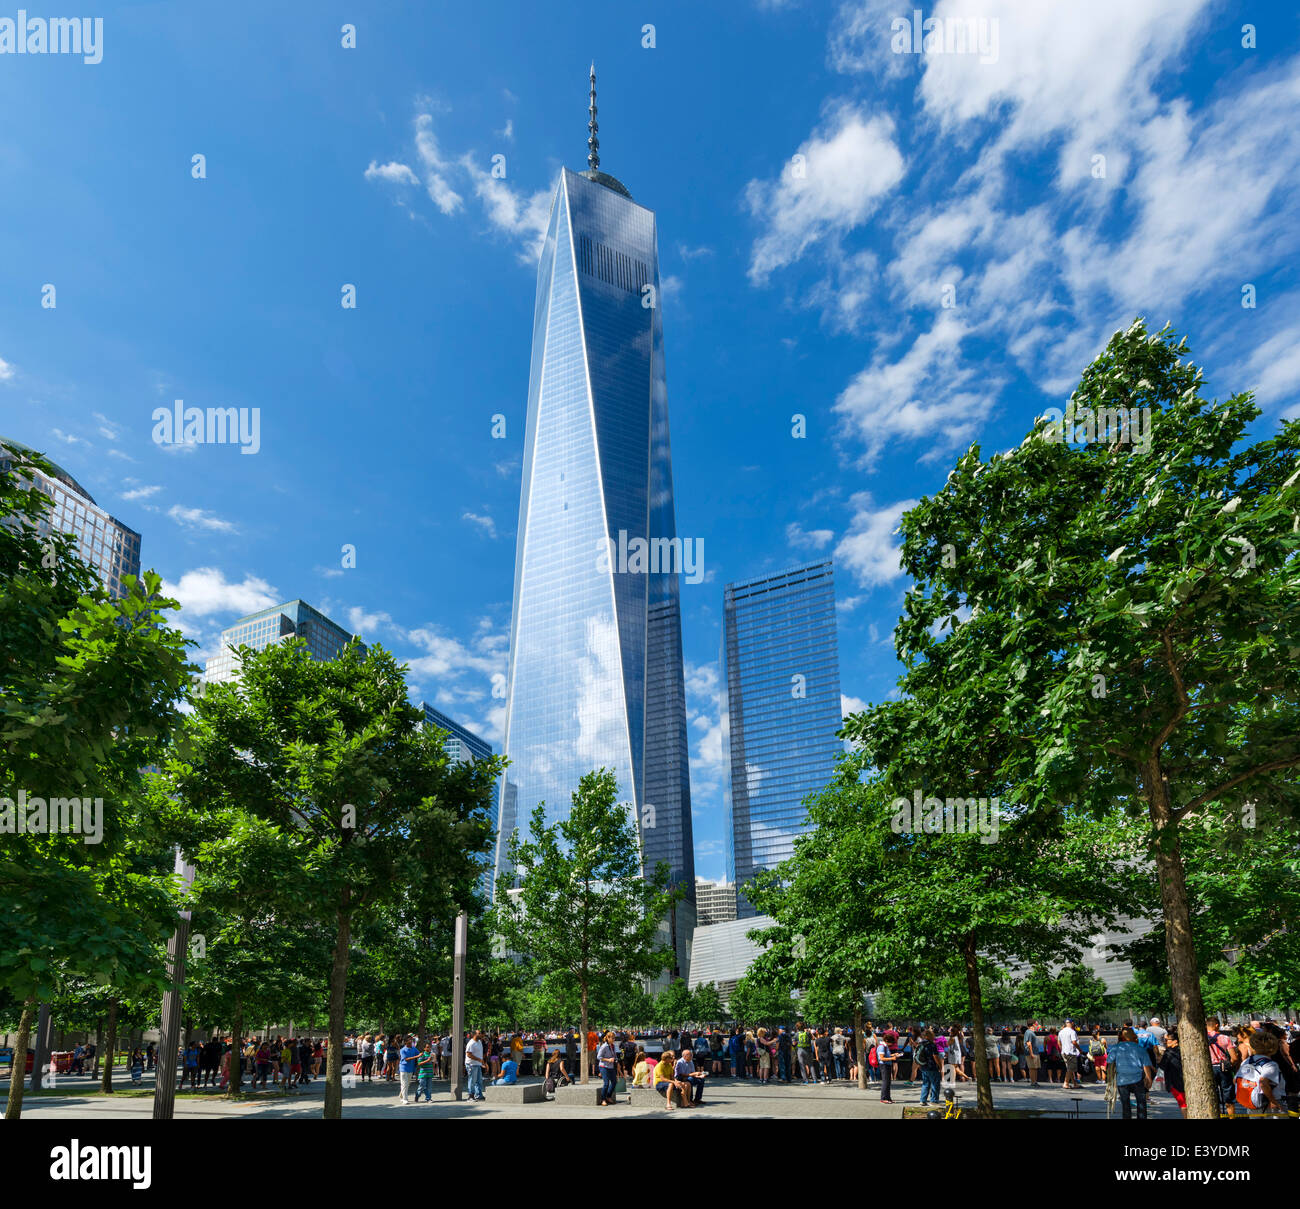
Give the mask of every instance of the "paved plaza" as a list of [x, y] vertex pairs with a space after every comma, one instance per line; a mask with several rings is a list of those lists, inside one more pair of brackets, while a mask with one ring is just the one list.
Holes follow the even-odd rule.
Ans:
[[[881, 1104], [875, 1086], [864, 1092], [851, 1085], [760, 1084], [723, 1078], [707, 1081], [704, 1106], [667, 1113], [658, 1094], [633, 1088], [629, 1104], [624, 1096], [616, 1107], [600, 1108], [594, 1102], [599, 1079], [589, 1084], [589, 1091], [563, 1089], [559, 1100], [532, 1105], [493, 1104], [493, 1088], [485, 1088], [485, 1102], [453, 1101], [447, 1082], [435, 1083], [434, 1102], [401, 1106], [397, 1084], [380, 1081], [344, 1090], [344, 1116], [360, 1118], [475, 1117], [492, 1118], [561, 1118], [565, 1119], [665, 1117], [671, 1119], [716, 1118], [901, 1119], [907, 1106], [920, 1105], [920, 1087], [894, 1083], [892, 1105]], [[320, 1118], [324, 1081], [318, 1080], [287, 1096], [272, 1091], [232, 1104], [219, 1093], [176, 1096], [176, 1119]], [[33, 1119], [149, 1119], [153, 1113], [151, 1096], [78, 1094], [81, 1086], [91, 1093], [97, 1084], [88, 1077], [61, 1076], [59, 1094], [26, 1097], [22, 1116]], [[1045, 1085], [1039, 1089], [994, 1084], [993, 1093], [996, 1108], [1039, 1113], [1060, 1120], [1077, 1110], [1084, 1117], [1105, 1118], [1104, 1088], [1093, 1084], [1072, 1092]], [[1159, 1092], [1148, 1099], [1151, 1118], [1179, 1118], [1179, 1111], [1171, 1096]], [[956, 1094], [964, 1108], [974, 1108], [974, 1084], [959, 1084]]]

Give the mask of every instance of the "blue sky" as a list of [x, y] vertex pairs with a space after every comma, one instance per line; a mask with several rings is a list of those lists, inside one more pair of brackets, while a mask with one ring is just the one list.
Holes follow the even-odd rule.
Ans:
[[[716, 661], [723, 584], [824, 554], [837, 561], [842, 689], [849, 704], [885, 698], [898, 673], [890, 638], [903, 590], [893, 534], [906, 503], [940, 487], [953, 458], [974, 439], [989, 452], [1019, 443], [1037, 413], [1058, 404], [1109, 334], [1139, 314], [1185, 331], [1215, 394], [1257, 389], [1267, 430], [1300, 407], [1300, 220], [1300, 32], [1292, 5], [1153, 0], [1051, 5], [1031, 0], [956, 0], [922, 7], [922, 17], [983, 19], [988, 53], [893, 53], [891, 22], [914, 11], [899, 3], [389, 4], [103, 4], [102, 62], [61, 55], [0, 55], [0, 434], [48, 451], [143, 538], [143, 555], [185, 603], [183, 626], [208, 654], [221, 627], [251, 609], [299, 596], [409, 661], [416, 692], [497, 742], [502, 713], [492, 685], [505, 669], [537, 245], [559, 166], [585, 167], [587, 63], [597, 61], [603, 165], [658, 214], [678, 532], [704, 541], [706, 582], [682, 587], [699, 873], [723, 872]], [[161, 447], [151, 440], [153, 410], [181, 397], [189, 407], [259, 407], [262, 448], [252, 457], [233, 446]], [[357, 308], [340, 307], [343, 284], [356, 285]], [[807, 416], [807, 437], [792, 438], [793, 414]], [[356, 546], [356, 568], [341, 568], [343, 544]], [[356, 25], [356, 48], [341, 46], [343, 24]]]

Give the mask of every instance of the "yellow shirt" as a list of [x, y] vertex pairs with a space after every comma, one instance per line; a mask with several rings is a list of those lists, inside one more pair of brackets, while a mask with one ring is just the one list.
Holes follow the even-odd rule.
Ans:
[[675, 1064], [673, 1058], [669, 1056], [664, 1056], [656, 1066], [654, 1072], [655, 1081], [672, 1081], [674, 1078], [674, 1068]]
[[646, 1059], [642, 1059], [635, 1064], [633, 1085], [639, 1087], [648, 1086], [650, 1082], [651, 1070], [649, 1063]]

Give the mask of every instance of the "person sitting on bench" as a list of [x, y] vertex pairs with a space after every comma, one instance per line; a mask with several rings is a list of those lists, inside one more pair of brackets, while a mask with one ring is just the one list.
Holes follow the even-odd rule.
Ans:
[[690, 1105], [688, 1085], [676, 1079], [674, 1073], [674, 1056], [671, 1050], [665, 1049], [654, 1071], [654, 1085], [656, 1090], [664, 1095], [668, 1110], [673, 1111], [672, 1090], [677, 1089], [682, 1106], [686, 1107]]
[[674, 1072], [679, 1084], [690, 1086], [692, 1093], [691, 1106], [699, 1106], [702, 1100], [704, 1082], [707, 1072], [696, 1072], [692, 1051], [689, 1046], [682, 1049], [680, 1058], [675, 1065]]

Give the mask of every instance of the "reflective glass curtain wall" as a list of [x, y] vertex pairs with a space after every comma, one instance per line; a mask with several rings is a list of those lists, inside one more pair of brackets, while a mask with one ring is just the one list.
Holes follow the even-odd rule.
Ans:
[[842, 746], [835, 734], [842, 724], [832, 563], [825, 561], [725, 587], [721, 676], [724, 698], [721, 714], [723, 748], [730, 756], [730, 780], [725, 794], [727, 879], [736, 885], [738, 918], [756, 914], [740, 889], [761, 869], [770, 869], [793, 854], [793, 839], [805, 830], [804, 797], [828, 784]]
[[636, 820], [645, 868], [666, 861], [676, 879], [693, 892], [694, 878], [677, 569], [652, 574], [601, 557], [601, 551], [633, 540], [675, 536], [654, 213], [633, 201], [613, 177], [561, 172], [538, 272], [512, 616], [504, 749], [511, 763], [502, 786], [496, 867], [499, 877], [511, 875], [505, 844], [543, 801], [549, 823], [564, 816], [581, 775], [604, 766], [616, 772], [620, 797]]

